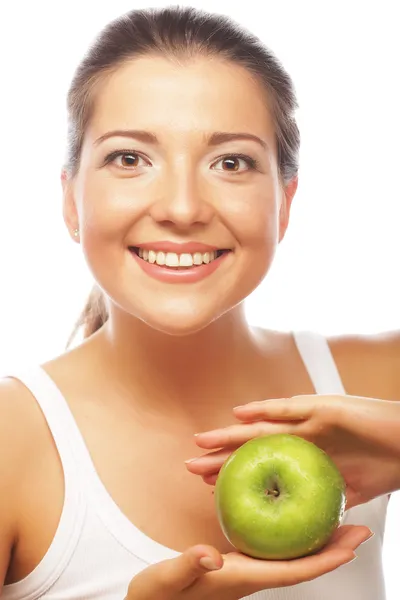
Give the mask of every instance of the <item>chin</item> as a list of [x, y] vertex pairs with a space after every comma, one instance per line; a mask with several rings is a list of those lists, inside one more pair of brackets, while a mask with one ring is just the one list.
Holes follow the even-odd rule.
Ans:
[[149, 327], [164, 334], [177, 337], [181, 337], [193, 335], [209, 326], [217, 317], [209, 319], [185, 315], [180, 315], [178, 318], [175, 314], [169, 317], [156, 319], [151, 317], [142, 319]]
[[155, 330], [165, 335], [178, 338], [189, 337], [193, 335], [206, 328], [210, 323], [204, 323], [201, 325], [188, 324], [188, 323], [171, 326], [171, 324], [163, 323], [148, 323], [147, 321], [147, 325], [151, 327]]
[[208, 327], [211, 323], [219, 318], [225, 312], [219, 307], [201, 307], [192, 302], [174, 302], [168, 303], [166, 301], [160, 312], [160, 306], [156, 307], [151, 313], [148, 306], [146, 313], [142, 312], [138, 317], [151, 328], [168, 335], [175, 336], [190, 336]]

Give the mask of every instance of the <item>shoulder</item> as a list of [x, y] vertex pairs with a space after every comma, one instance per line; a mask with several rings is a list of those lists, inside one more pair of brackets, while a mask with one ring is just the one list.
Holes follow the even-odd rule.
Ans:
[[43, 434], [43, 427], [37, 405], [30, 393], [18, 380], [3, 377], [0, 381], [0, 532], [0, 589], [7, 570], [11, 552], [17, 540], [19, 515], [23, 513], [22, 500], [22, 493], [23, 483], [35, 457], [40, 451], [40, 438]]
[[349, 395], [356, 395], [391, 400], [400, 400], [400, 331], [392, 331], [371, 335], [350, 335], [328, 338], [328, 342], [345, 387], [346, 391]]
[[8, 378], [0, 378], [0, 499], [4, 499], [1, 489], [4, 485], [10, 485], [9, 490], [16, 488], [24, 475], [25, 471], [29, 466], [29, 461], [33, 454], [32, 448], [37, 448], [36, 444], [38, 438], [40, 417], [39, 413], [40, 409], [25, 386], [19, 380]]

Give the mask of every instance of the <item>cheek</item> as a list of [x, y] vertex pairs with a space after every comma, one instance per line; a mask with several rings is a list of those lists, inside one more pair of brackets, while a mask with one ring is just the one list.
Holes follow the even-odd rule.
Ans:
[[236, 300], [239, 301], [253, 292], [264, 279], [270, 268], [275, 255], [279, 239], [279, 205], [278, 194], [273, 189], [268, 193], [262, 192], [245, 195], [247, 200], [230, 204], [229, 213], [225, 212], [226, 218], [238, 244], [237, 265], [226, 285], [232, 297], [237, 296]]
[[261, 251], [275, 247], [278, 242], [279, 230], [279, 215], [277, 195], [271, 189], [270, 193], [250, 193], [243, 199], [235, 205], [233, 202], [229, 209], [229, 220], [236, 239], [240, 242], [240, 246], [245, 250]]
[[132, 194], [129, 194], [126, 181], [121, 181], [117, 183], [106, 177], [87, 177], [82, 183], [79, 190], [78, 204], [79, 208], [79, 216], [81, 224], [81, 248], [87, 264], [96, 280], [107, 288], [109, 280], [116, 276], [116, 271], [124, 267], [125, 253], [121, 251], [129, 245], [128, 236], [130, 225], [137, 216], [136, 204], [132, 199]]
[[124, 241], [125, 235], [129, 233], [132, 226], [143, 214], [147, 209], [148, 191], [142, 190], [137, 185], [133, 188], [131, 180], [122, 178], [118, 180], [111, 177], [103, 176], [94, 178], [88, 178], [81, 189], [80, 215], [83, 226], [83, 232], [86, 237], [86, 242], [89, 244], [97, 241], [102, 244], [107, 244], [107, 242]]

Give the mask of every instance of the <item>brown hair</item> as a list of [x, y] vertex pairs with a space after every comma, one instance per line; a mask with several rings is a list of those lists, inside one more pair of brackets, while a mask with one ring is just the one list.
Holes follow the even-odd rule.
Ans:
[[[79, 169], [80, 155], [84, 134], [92, 113], [96, 88], [125, 62], [139, 56], [151, 54], [177, 59], [200, 55], [217, 55], [245, 68], [261, 82], [267, 91], [270, 111], [274, 120], [277, 145], [279, 173], [284, 184], [297, 175], [299, 155], [300, 137], [294, 114], [298, 106], [294, 86], [290, 77], [273, 53], [261, 43], [259, 39], [226, 16], [208, 13], [192, 8], [170, 7], [161, 9], [133, 10], [109, 23], [99, 34], [76, 70], [67, 96], [68, 122], [68, 140], [66, 168], [69, 177], [74, 177]], [[95, 285], [69, 339], [68, 345], [82, 326], [85, 339], [90, 336], [106, 322], [108, 315], [105, 297], [99, 287]]]

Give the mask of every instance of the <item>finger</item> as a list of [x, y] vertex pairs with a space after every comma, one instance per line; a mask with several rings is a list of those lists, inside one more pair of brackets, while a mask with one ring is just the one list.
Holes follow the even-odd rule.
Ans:
[[321, 399], [317, 396], [296, 396], [292, 398], [272, 399], [250, 403], [233, 408], [235, 417], [241, 420], [253, 420], [257, 419], [274, 420], [305, 420], [311, 418], [316, 408], [322, 404]]
[[177, 594], [192, 585], [195, 581], [209, 572], [215, 570], [219, 570], [223, 565], [223, 560], [221, 555], [215, 548], [205, 545], [198, 545], [190, 548], [176, 558], [163, 561], [149, 567], [137, 575], [130, 583], [126, 600], [134, 600], [139, 597], [142, 600], [154, 600], [154, 598], [163, 598], [163, 600], [173, 600]]
[[203, 477], [203, 481], [207, 484], [213, 486], [215, 486], [216, 482], [218, 478], [219, 473], [214, 473], [216, 474], [208, 475]]
[[226, 460], [228, 459], [232, 452], [233, 448], [225, 450], [225, 449], [212, 452], [186, 462], [186, 467], [191, 473], [203, 476], [211, 475], [219, 472], [220, 469]]
[[332, 547], [326, 549], [320, 553], [302, 558], [280, 563], [274, 574], [276, 579], [274, 583], [274, 587], [283, 587], [295, 585], [303, 582], [310, 581], [323, 575], [333, 571], [339, 567], [354, 560], [356, 557], [354, 550], [350, 547]]
[[[295, 425], [286, 423], [271, 423], [260, 421], [254, 423], [233, 425], [228, 427], [200, 433], [195, 436], [195, 443], [200, 447], [206, 449], [234, 447], [238, 447], [251, 439], [277, 433], [293, 433], [296, 429]], [[199, 460], [204, 459], [201, 456]]]
[[349, 526], [349, 529], [341, 533], [340, 540], [327, 546], [318, 553], [302, 558], [285, 561], [267, 561], [251, 559], [242, 555], [235, 555], [232, 560], [229, 553], [225, 566], [232, 568], [232, 563], [244, 587], [251, 588], [252, 592], [267, 588], [291, 586], [306, 581], [312, 580], [349, 562], [355, 558], [354, 550], [369, 537], [369, 531], [367, 527]]
[[348, 486], [346, 489], [346, 511], [349, 510], [354, 507], [363, 503], [366, 499], [362, 497], [362, 495]]
[[328, 544], [329, 545], [336, 543], [338, 543], [343, 536], [345, 536], [349, 528], [353, 528], [353, 526], [351, 525], [345, 525], [337, 528], [333, 534]]
[[338, 528], [333, 535], [327, 546], [333, 548], [350, 548], [354, 551], [361, 544], [374, 535], [372, 531], [366, 526], [345, 525]]

